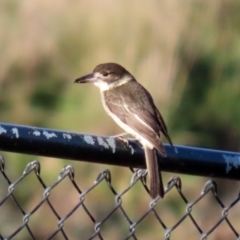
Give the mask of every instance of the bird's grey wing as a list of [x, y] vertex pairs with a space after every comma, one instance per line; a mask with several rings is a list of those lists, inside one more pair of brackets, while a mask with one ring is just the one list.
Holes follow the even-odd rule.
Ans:
[[166, 155], [164, 147], [160, 139], [158, 122], [157, 121], [151, 113], [146, 109], [139, 106], [135, 104], [135, 107], [129, 107], [129, 105], [125, 104], [124, 100], [120, 97], [108, 97], [110, 98], [106, 98], [106, 104], [109, 110], [120, 119], [123, 123], [127, 125], [148, 141], [164, 156]]
[[165, 136], [171, 145], [173, 146], [172, 142], [168, 133], [167, 127], [162, 116], [161, 115], [159, 111], [156, 107], [152, 98], [150, 94], [146, 91], [146, 93], [148, 96], [149, 103], [147, 104], [150, 106], [154, 106], [151, 108], [151, 112], [155, 118], [155, 122], [156, 121], [158, 126], [158, 130], [159, 132], [161, 131]]

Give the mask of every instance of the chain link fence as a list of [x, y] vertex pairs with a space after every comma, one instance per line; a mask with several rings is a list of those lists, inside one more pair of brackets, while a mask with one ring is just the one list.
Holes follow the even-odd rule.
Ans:
[[[0, 157], [0, 187], [0, 239], [186, 239], [186, 235], [191, 239], [239, 239], [240, 225], [240, 194], [230, 201], [229, 205], [225, 205], [218, 195], [216, 182], [211, 180], [207, 181], [197, 196], [193, 199], [188, 199], [182, 190], [182, 182], [180, 177], [174, 176], [168, 182], [165, 189], [165, 198], [152, 200], [148, 196], [148, 188], [146, 184], [146, 171], [141, 169], [135, 171], [131, 168], [129, 185], [124, 186], [122, 191], [117, 191], [112, 184], [111, 172], [107, 169], [100, 172], [94, 181], [84, 191], [79, 187], [84, 179], [76, 180], [74, 167], [70, 165], [64, 167], [57, 178], [52, 184], [47, 184], [41, 171], [41, 163], [35, 160], [28, 163], [22, 174], [14, 182], [10, 177], [13, 166], [8, 166], [8, 172], [5, 166], [9, 162]], [[174, 192], [174, 201], [181, 206], [181, 211], [171, 211], [175, 207], [170, 193]], [[124, 196], [133, 191], [135, 203], [130, 203], [131, 199]], [[60, 188], [61, 195], [53, 196], [56, 188]], [[206, 197], [209, 206], [200, 204]], [[184, 236], [178, 229], [184, 225]], [[169, 215], [174, 215], [174, 221], [169, 220]], [[141, 210], [137, 205], [141, 202]], [[137, 211], [134, 218], [132, 212]], [[27, 185], [21, 185], [24, 180]], [[29, 184], [36, 186], [32, 189]], [[100, 185], [105, 184], [104, 190]], [[141, 184], [141, 191], [137, 185]], [[130, 208], [130, 204], [137, 207]], [[196, 209], [198, 214], [193, 213]], [[68, 185], [65, 184], [68, 178]]]

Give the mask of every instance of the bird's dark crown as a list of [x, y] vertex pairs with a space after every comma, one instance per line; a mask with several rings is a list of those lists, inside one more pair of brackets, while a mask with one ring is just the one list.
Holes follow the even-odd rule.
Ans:
[[93, 71], [95, 73], [101, 73], [103, 75], [114, 75], [120, 77], [122, 77], [124, 75], [131, 75], [125, 68], [120, 65], [116, 63], [106, 63], [102, 64], [97, 65]]

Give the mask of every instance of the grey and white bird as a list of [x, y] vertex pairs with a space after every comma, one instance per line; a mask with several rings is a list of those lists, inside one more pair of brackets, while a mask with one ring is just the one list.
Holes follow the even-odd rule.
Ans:
[[164, 134], [168, 141], [173, 146], [172, 142], [169, 136], [166, 125], [160, 113], [156, 107], [150, 93], [140, 84], [136, 80], [125, 68], [118, 64], [114, 63], [107, 63], [96, 66], [92, 73], [74, 80], [75, 83], [92, 83], [100, 89], [102, 101], [104, 107], [106, 111], [123, 130], [132, 135], [141, 143], [144, 149], [146, 162], [150, 181], [150, 194], [152, 198], [160, 197], [164, 197], [164, 191], [162, 179], [158, 163], [157, 155], [157, 151], [164, 157], [166, 157], [165, 149], [160, 138], [160, 131]]

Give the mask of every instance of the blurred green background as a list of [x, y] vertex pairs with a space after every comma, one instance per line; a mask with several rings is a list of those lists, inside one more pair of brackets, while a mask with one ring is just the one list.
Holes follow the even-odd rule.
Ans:
[[[239, 108], [240, 96], [240, 2], [236, 0], [209, 0], [161, 1], [152, 0], [146, 1], [129, 0], [115, 1], [106, 0], [70, 1], [65, 0], [53, 1], [8, 0], [0, 3], [0, 121], [4, 122], [44, 127], [102, 135], [113, 135], [123, 132], [106, 114], [101, 104], [99, 90], [90, 85], [74, 85], [73, 81], [78, 77], [91, 72], [97, 64], [107, 62], [116, 62], [127, 68], [151, 93], [167, 124], [173, 143], [178, 144], [235, 151], [240, 151], [240, 112]], [[75, 167], [76, 175], [83, 190], [88, 188], [102, 169], [109, 168], [112, 172], [113, 184], [120, 192], [130, 183], [131, 175], [128, 169], [38, 157], [43, 169], [42, 174], [48, 185], [56, 180], [63, 165], [71, 164]], [[177, 194], [170, 193], [164, 202], [157, 206], [171, 227], [185, 211], [185, 206], [181, 202]], [[4, 153], [8, 174], [13, 181], [21, 174], [25, 166], [34, 156]], [[148, 206], [149, 199], [140, 185], [125, 198], [126, 207], [134, 214]], [[42, 196], [42, 189], [29, 180], [22, 187], [17, 194], [29, 212], [37, 201], [33, 195]], [[211, 211], [215, 210], [215, 202], [210, 198], [203, 203], [204, 210], [196, 211], [196, 216], [204, 230], [208, 231], [217, 218]], [[183, 191], [190, 201], [195, 199], [200, 193], [206, 179], [183, 175]], [[164, 232], [159, 230], [156, 220], [153, 216], [139, 228], [139, 239], [158, 239]], [[234, 200], [239, 189], [239, 183], [232, 181], [217, 181], [219, 185], [219, 193], [227, 205]], [[105, 230], [106, 239], [122, 239], [126, 234], [126, 227], [117, 216]], [[174, 232], [173, 239], [199, 239], [199, 234], [189, 220]], [[103, 188], [89, 200], [94, 209], [102, 208], [96, 216], [100, 222], [107, 200], [92, 201], [104, 197], [108, 189]], [[45, 227], [45, 217], [41, 214], [33, 227], [36, 235], [44, 237], [51, 231], [49, 222]], [[8, 223], [13, 221], [13, 211], [11, 207], [2, 210], [2, 215], [10, 217], [9, 221], [0, 217], [1, 228], [9, 229], [4, 233], [9, 235], [14, 228]], [[236, 239], [228, 227], [224, 225], [212, 234], [210, 239]], [[79, 234], [85, 236], [79, 225], [79, 218], [70, 220], [72, 239], [79, 239]], [[68, 196], [68, 202], [64, 203], [64, 196], [57, 197], [59, 209], [63, 209], [75, 195], [69, 189]], [[232, 221], [239, 221], [240, 206], [237, 214], [232, 214]], [[173, 174], [164, 172], [165, 183]], [[6, 189], [1, 186], [0, 195], [4, 196]], [[89, 233], [94, 227], [89, 223]], [[143, 197], [139, 200], [139, 190]]]

